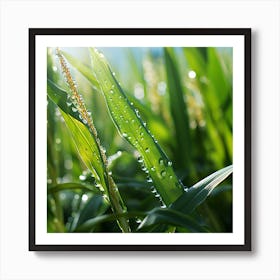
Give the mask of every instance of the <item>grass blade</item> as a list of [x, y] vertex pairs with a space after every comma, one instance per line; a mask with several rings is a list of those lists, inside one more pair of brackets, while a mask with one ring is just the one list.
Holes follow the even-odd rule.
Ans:
[[156, 190], [165, 205], [169, 205], [177, 199], [183, 192], [183, 186], [177, 178], [171, 166], [172, 164], [155, 140], [142, 120], [138, 112], [129, 101], [116, 79], [107, 62], [103, 55], [96, 50], [97, 49], [90, 48], [90, 52], [93, 66], [93, 71], [99, 84], [104, 96], [111, 116], [121, 135], [132, 145], [137, 149], [141, 156], [139, 162], [143, 163], [143, 169], [148, 175], [148, 181], [152, 180]]
[[88, 185], [77, 183], [71, 182], [69, 183], [64, 183], [58, 184], [49, 188], [48, 189], [48, 194], [53, 194], [61, 191], [70, 190], [76, 190], [89, 191], [95, 193], [100, 193], [97, 189], [92, 187]]
[[157, 209], [152, 210], [145, 218], [138, 228], [139, 231], [144, 230], [146, 231], [148, 228], [153, 227], [156, 225], [162, 224], [171, 225], [178, 227], [182, 227], [190, 231], [191, 232], [205, 232], [205, 229], [198, 224], [193, 218], [189, 216], [176, 211], [174, 209], [168, 208], [164, 209], [160, 208], [155, 208]]
[[216, 186], [217, 186], [223, 181], [231, 174], [233, 169], [232, 165], [219, 170], [200, 181], [196, 184], [190, 188], [176, 201], [171, 205], [172, 209], [188, 214], [190, 213], [205, 200], [209, 196]]
[[[79, 154], [81, 159], [103, 187], [106, 186], [104, 175], [104, 167], [98, 146], [96, 140], [92, 135], [86, 125], [84, 124], [79, 116], [79, 112], [76, 109], [72, 102], [70, 107], [66, 104], [69, 102], [68, 94], [53, 83], [49, 79], [47, 91], [50, 98], [60, 109], [62, 115], [74, 141]], [[73, 111], [73, 107], [75, 110]]]
[[164, 52], [166, 67], [167, 80], [169, 96], [170, 110], [173, 120], [175, 131], [177, 145], [176, 146], [177, 148], [175, 152], [175, 155], [178, 162], [176, 162], [180, 168], [190, 168], [191, 153], [191, 149], [190, 130], [188, 113], [186, 107], [184, 99], [184, 93], [180, 78], [180, 74], [178, 72], [178, 66], [175, 57], [173, 48], [165, 48]]

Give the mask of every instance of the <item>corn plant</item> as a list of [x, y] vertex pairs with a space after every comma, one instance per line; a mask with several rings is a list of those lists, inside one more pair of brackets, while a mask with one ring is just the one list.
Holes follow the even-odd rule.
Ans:
[[[227, 232], [232, 230], [231, 219], [232, 196], [231, 179], [226, 179], [232, 172], [232, 61], [230, 49], [200, 48], [177, 48], [149, 49], [139, 65], [138, 49], [122, 49], [128, 70], [120, 69], [116, 60], [112, 61], [116, 65], [114, 70], [103, 53], [95, 47], [75, 49], [83, 56], [78, 58], [66, 50], [48, 49], [48, 79], [47, 83], [48, 111], [48, 232]], [[103, 52], [114, 53], [112, 48]], [[161, 55], [155, 55], [153, 51], [159, 51]], [[124, 75], [122, 79], [117, 77]]]

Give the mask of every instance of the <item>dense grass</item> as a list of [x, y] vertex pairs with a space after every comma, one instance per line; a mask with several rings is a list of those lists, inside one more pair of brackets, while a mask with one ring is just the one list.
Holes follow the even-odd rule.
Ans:
[[232, 180], [229, 176], [232, 171], [232, 48], [97, 48], [67, 48], [60, 50], [48, 48], [48, 104], [47, 108], [48, 118], [48, 179], [48, 232], [232, 232]]

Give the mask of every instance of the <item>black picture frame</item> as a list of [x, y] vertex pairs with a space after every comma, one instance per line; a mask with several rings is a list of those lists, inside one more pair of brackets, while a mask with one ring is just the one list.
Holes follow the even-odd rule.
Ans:
[[[247, 28], [198, 28], [156, 29], [152, 28], [148, 29], [116, 29], [112, 28], [96, 29], [80, 29], [72, 28], [68, 29], [62, 28], [31, 28], [29, 31], [29, 250], [32, 251], [250, 251], [251, 249], [251, 29]], [[193, 35], [197, 36], [204, 35], [219, 35], [224, 36], [228, 35], [244, 37], [244, 90], [245, 94], [244, 99], [245, 108], [244, 139], [244, 168], [244, 244], [212, 245], [192, 244], [188, 245], [184, 244], [176, 245], [165, 244], [157, 245], [141, 245], [137, 244], [127, 245], [122, 244], [108, 245], [104, 244], [100, 245], [94, 244], [82, 245], [70, 244], [66, 245], [58, 244], [36, 244], [36, 228], [35, 224], [36, 210], [36, 187], [35, 183], [36, 169], [35, 153], [36, 149], [36, 133], [35, 129], [36, 125], [36, 91], [35, 93], [36, 85], [36, 37], [42, 36], [55, 35], [60, 36], [69, 35], [100, 35], [104, 36], [109, 35], [171, 35], [175, 36], [180, 35]]]

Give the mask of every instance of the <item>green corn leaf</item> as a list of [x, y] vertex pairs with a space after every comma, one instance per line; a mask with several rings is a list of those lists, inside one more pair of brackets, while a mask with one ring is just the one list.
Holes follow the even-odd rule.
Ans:
[[[49, 98], [63, 111], [67, 114], [71, 116], [77, 120], [81, 122], [81, 120], [79, 117], [79, 113], [74, 107], [73, 103], [69, 100], [69, 96], [66, 91], [65, 91], [57, 86], [54, 82], [49, 79], [47, 81], [47, 93]], [[69, 105], [69, 106], [67, 105], [68, 103]]]
[[183, 51], [187, 61], [188, 65], [191, 70], [195, 71], [198, 77], [205, 75], [206, 67], [207, 64], [204, 56], [203, 53], [206, 53], [207, 49], [205, 48], [190, 47], [192, 48], [187, 47], [189, 48], [183, 48]]
[[61, 111], [62, 115], [74, 141], [77, 149], [81, 158], [87, 167], [99, 180], [102, 186], [106, 186], [104, 175], [104, 168], [98, 148], [95, 141], [87, 127], [83, 124], [75, 119], [71, 116]]
[[104, 175], [104, 168], [100, 153], [95, 139], [90, 132], [86, 125], [82, 123], [77, 112], [73, 112], [70, 107], [67, 106], [67, 93], [59, 88], [53, 83], [50, 81], [48, 81], [48, 85], [47, 92], [48, 90], [48, 95], [53, 102], [58, 106], [68, 128], [75, 143], [81, 159], [87, 167], [95, 176], [104, 189], [106, 185]]
[[175, 58], [175, 54], [173, 48], [165, 48], [164, 51], [166, 69], [168, 90], [169, 94], [170, 111], [172, 116], [175, 132], [177, 145], [176, 146], [176, 154], [175, 156], [177, 160], [176, 164], [182, 168], [190, 168], [191, 151], [191, 147], [190, 130], [188, 113], [186, 108], [186, 104], [184, 100], [184, 93], [183, 88], [181, 83], [180, 74], [178, 71], [178, 66]]
[[201, 226], [191, 217], [185, 214], [183, 214], [170, 208], [156, 208], [149, 212], [149, 213], [138, 227], [138, 231], [146, 230], [149, 228], [159, 224], [172, 225], [176, 227], [183, 227], [187, 229], [191, 232], [205, 232], [205, 229]]
[[92, 186], [87, 185], [73, 182], [69, 182], [71, 183], [64, 183], [58, 184], [49, 188], [48, 189], [48, 194], [53, 194], [61, 191], [70, 190], [79, 190], [88, 191], [96, 193], [100, 193], [97, 189], [92, 187]]
[[190, 188], [186, 190], [186, 192], [171, 205], [170, 208], [187, 214], [191, 213], [193, 210], [203, 202], [204, 202], [214, 189], [216, 187], [223, 181], [231, 174], [233, 169], [232, 165], [229, 166], [217, 171], [200, 181]]
[[106, 214], [98, 216], [94, 218], [90, 219], [86, 221], [75, 229], [74, 231], [77, 232], [89, 232], [98, 225], [99, 225], [106, 222], [114, 221], [117, 219], [122, 219], [120, 218], [126, 219], [146, 216], [146, 213], [144, 212], [124, 212], [126, 213], [116, 214], [118, 215], [112, 214]]
[[90, 52], [92, 60], [93, 70], [95, 76], [98, 81], [103, 94], [111, 116], [121, 135], [132, 145], [137, 149], [141, 156], [138, 160], [143, 163], [143, 169], [153, 182], [156, 190], [165, 205], [169, 205], [177, 199], [183, 192], [183, 186], [177, 178], [172, 168], [172, 164], [149, 131], [146, 125], [142, 120], [138, 112], [129, 101], [127, 97], [117, 81], [104, 56], [95, 49], [90, 48]]
[[89, 220], [105, 213], [105, 212], [108, 208], [108, 203], [107, 203], [102, 195], [94, 195], [87, 201], [85, 205], [82, 209], [77, 218], [75, 222], [72, 226], [72, 231], [77, 227], [79, 226], [88, 220]]

